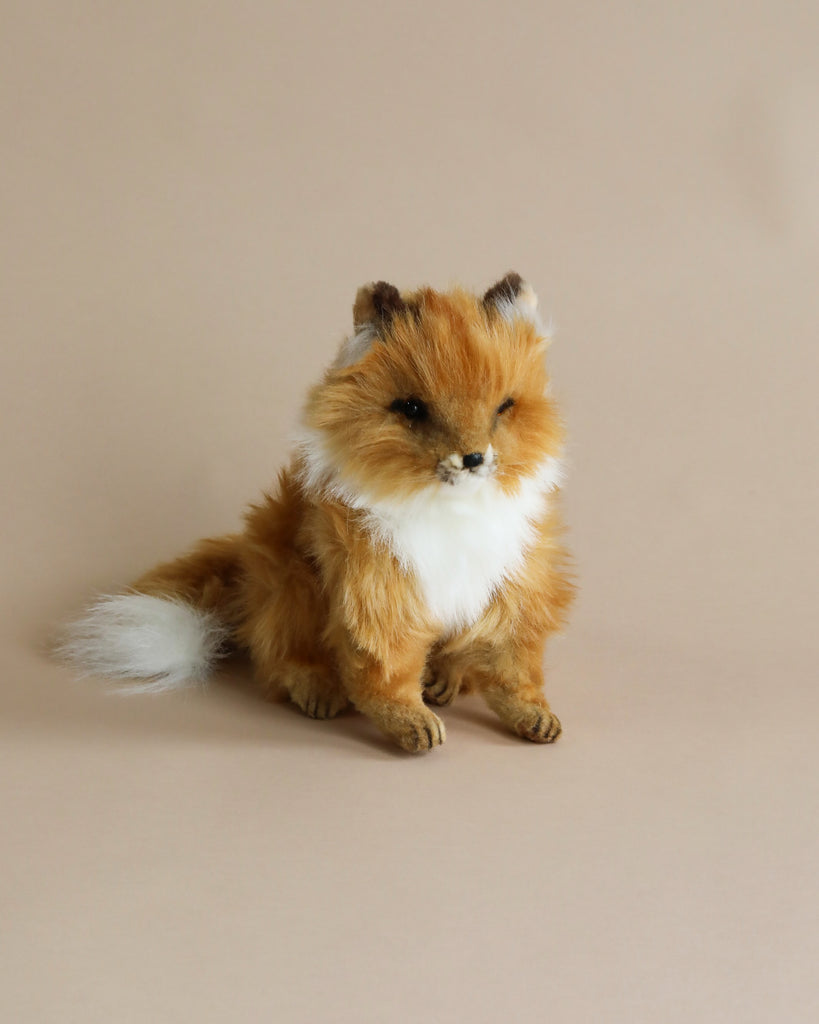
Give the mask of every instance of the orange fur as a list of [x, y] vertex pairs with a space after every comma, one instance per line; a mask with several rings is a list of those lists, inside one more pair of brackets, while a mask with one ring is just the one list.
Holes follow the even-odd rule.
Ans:
[[[572, 596], [555, 495], [544, 496], [519, 563], [494, 586], [479, 616], [455, 629], [445, 627], [431, 614], [419, 579], [373, 527], [367, 501], [411, 502], [416, 495], [448, 486], [435, 470], [452, 453], [495, 453], [494, 486], [513, 499], [536, 466], [561, 453], [564, 430], [548, 390], [543, 336], [526, 316], [503, 316], [495, 296], [515, 298], [521, 280], [512, 274], [482, 300], [459, 288], [443, 294], [426, 288], [400, 298], [388, 285], [362, 289], [356, 301], [355, 322], [369, 324], [375, 339], [360, 359], [330, 369], [308, 395], [304, 425], [321, 440], [323, 457], [338, 470], [344, 486], [310, 477], [309, 448], [299, 448], [269, 495], [248, 510], [243, 533], [202, 542], [191, 554], [150, 571], [133, 585], [140, 593], [178, 597], [218, 616], [230, 626], [235, 643], [250, 653], [260, 687], [270, 695], [282, 690], [312, 717], [331, 717], [351, 702], [407, 750], [426, 750], [444, 741], [444, 725], [426, 704], [446, 704], [460, 691], [478, 690], [507, 726], [528, 739], [550, 743], [561, 729], [543, 694], [543, 649], [547, 635], [563, 626]], [[413, 395], [431, 411], [426, 419], [411, 420], [390, 408], [393, 402]], [[507, 397], [515, 404], [498, 413]]]

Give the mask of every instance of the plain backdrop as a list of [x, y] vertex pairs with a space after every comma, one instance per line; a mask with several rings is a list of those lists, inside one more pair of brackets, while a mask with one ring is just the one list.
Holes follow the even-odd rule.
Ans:
[[[2, 484], [0, 744], [0, 1017], [8, 1022], [471, 1022], [808, 1024], [819, 1019], [818, 950], [817, 441], [819, 207], [819, 13], [809, 2], [429, 2], [5, 2], [0, 37], [0, 480]], [[101, 681], [77, 681], [45, 653], [54, 629], [98, 591], [117, 587], [202, 536], [237, 528], [242, 507], [272, 482], [304, 393], [350, 327], [354, 290], [366, 280], [485, 288], [511, 268], [530, 279], [557, 328], [550, 364], [572, 435], [566, 504], [581, 590], [569, 632], [548, 651], [548, 692], [566, 730], [554, 748], [533, 747], [503, 732], [475, 699], [445, 710], [448, 744], [425, 758], [397, 753], [358, 715], [320, 724], [254, 699], [238, 665], [208, 689], [160, 699], [115, 698]]]

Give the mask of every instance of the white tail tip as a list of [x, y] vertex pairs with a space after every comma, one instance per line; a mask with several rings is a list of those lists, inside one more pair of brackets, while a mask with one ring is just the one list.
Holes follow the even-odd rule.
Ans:
[[134, 593], [121, 595], [103, 596], [78, 620], [69, 626], [56, 652], [84, 674], [141, 681], [124, 689], [136, 692], [162, 692], [176, 689], [205, 679], [223, 650], [229, 631], [211, 614], [203, 612], [180, 600]]

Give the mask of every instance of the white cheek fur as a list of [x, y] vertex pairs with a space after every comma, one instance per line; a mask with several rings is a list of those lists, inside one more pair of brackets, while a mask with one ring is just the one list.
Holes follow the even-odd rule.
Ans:
[[333, 465], [320, 432], [307, 429], [298, 438], [298, 449], [303, 459], [302, 480], [307, 490], [317, 493], [325, 492], [366, 513], [368, 526], [374, 538], [387, 545], [402, 567], [415, 575], [431, 617], [445, 633], [469, 626], [480, 617], [496, 589], [520, 567], [526, 550], [533, 540], [534, 525], [547, 509], [548, 496], [561, 482], [561, 460], [549, 457], [533, 469], [532, 474], [522, 478], [516, 494], [506, 495], [491, 476], [484, 478], [465, 473], [462, 486], [436, 482], [406, 499], [375, 499], [344, 481], [337, 467]]

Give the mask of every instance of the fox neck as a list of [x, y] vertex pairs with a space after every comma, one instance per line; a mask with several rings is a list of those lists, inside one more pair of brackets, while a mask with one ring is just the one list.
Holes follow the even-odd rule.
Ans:
[[547, 512], [550, 493], [560, 485], [561, 461], [551, 456], [532, 468], [531, 474], [521, 478], [514, 493], [505, 493], [493, 478], [463, 481], [467, 486], [453, 486], [435, 480], [426, 488], [406, 497], [376, 498], [346, 481], [332, 463], [318, 433], [311, 432], [299, 438], [300, 476], [306, 491], [318, 498], [331, 497], [363, 512], [365, 525], [375, 543], [386, 545], [403, 570], [415, 578], [431, 619], [445, 636], [468, 627], [480, 618], [496, 591], [521, 568], [539, 522]]

